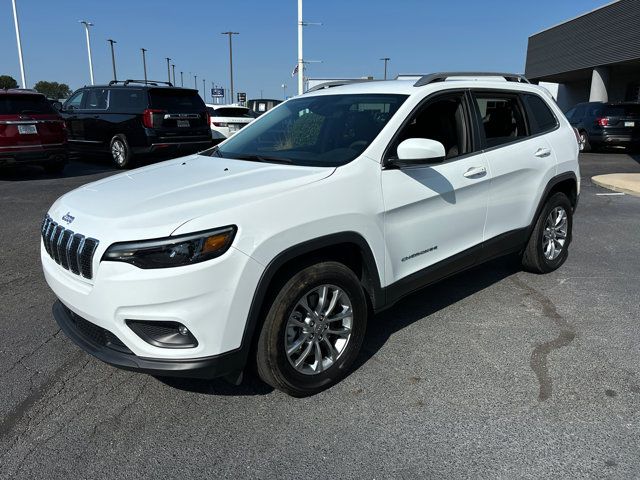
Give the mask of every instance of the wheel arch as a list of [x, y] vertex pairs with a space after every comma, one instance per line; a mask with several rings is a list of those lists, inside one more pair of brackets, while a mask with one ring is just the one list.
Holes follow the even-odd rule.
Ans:
[[537, 219], [541, 212], [547, 200], [554, 194], [560, 192], [566, 194], [570, 201], [574, 212], [577, 207], [578, 199], [578, 182], [576, 174], [572, 171], [568, 171], [557, 175], [549, 180], [541, 197], [532, 220], [528, 229], [527, 236], [527, 240], [532, 232]]

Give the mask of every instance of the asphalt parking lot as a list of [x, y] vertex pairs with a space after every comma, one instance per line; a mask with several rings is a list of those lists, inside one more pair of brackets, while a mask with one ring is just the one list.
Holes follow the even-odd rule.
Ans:
[[545, 276], [522, 273], [511, 259], [498, 260], [409, 297], [371, 321], [364, 349], [354, 372], [336, 387], [309, 399], [293, 399], [250, 378], [238, 388], [222, 382], [170, 381], [118, 370], [85, 355], [59, 331], [50, 313], [54, 297], [46, 285], [39, 266], [39, 228], [43, 215], [56, 197], [79, 185], [114, 173], [106, 161], [73, 161], [63, 179], [46, 176], [35, 167], [0, 173], [1, 270], [0, 292], [0, 478], [380, 478], [532, 478], [555, 477], [630, 478], [640, 476], [640, 295], [640, 198], [615, 194], [590, 184], [592, 174], [640, 171], [640, 156], [608, 153], [581, 156], [582, 188], [569, 260], [560, 270]]

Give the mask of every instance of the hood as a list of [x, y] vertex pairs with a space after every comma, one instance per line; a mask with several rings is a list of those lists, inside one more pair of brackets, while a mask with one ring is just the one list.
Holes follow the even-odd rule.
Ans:
[[197, 217], [258, 200], [263, 200], [278, 193], [326, 178], [333, 173], [335, 167], [306, 167], [245, 161], [200, 155], [196, 154], [134, 170], [91, 183], [70, 192], [62, 197], [52, 206], [50, 213], [57, 223], [67, 213], [74, 218], [72, 228], [81, 233], [99, 235], [107, 227], [114, 230], [135, 229], [137, 238], [150, 238], [169, 235], [182, 224]]

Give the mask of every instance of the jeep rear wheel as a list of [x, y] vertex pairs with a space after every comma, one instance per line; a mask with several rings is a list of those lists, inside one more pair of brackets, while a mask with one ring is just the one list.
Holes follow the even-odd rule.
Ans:
[[293, 396], [302, 397], [315, 394], [335, 384], [347, 374], [360, 349], [366, 328], [367, 308], [363, 290], [355, 274], [348, 267], [336, 262], [323, 262], [304, 269], [293, 276], [279, 291], [267, 315], [258, 341], [257, 356], [258, 375], [268, 384]]

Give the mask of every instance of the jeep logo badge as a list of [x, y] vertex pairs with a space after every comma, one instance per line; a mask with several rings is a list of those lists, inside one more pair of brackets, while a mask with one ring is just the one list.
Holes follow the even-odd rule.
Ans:
[[71, 216], [69, 211], [61, 219], [69, 224], [73, 222], [75, 218], [76, 217]]

